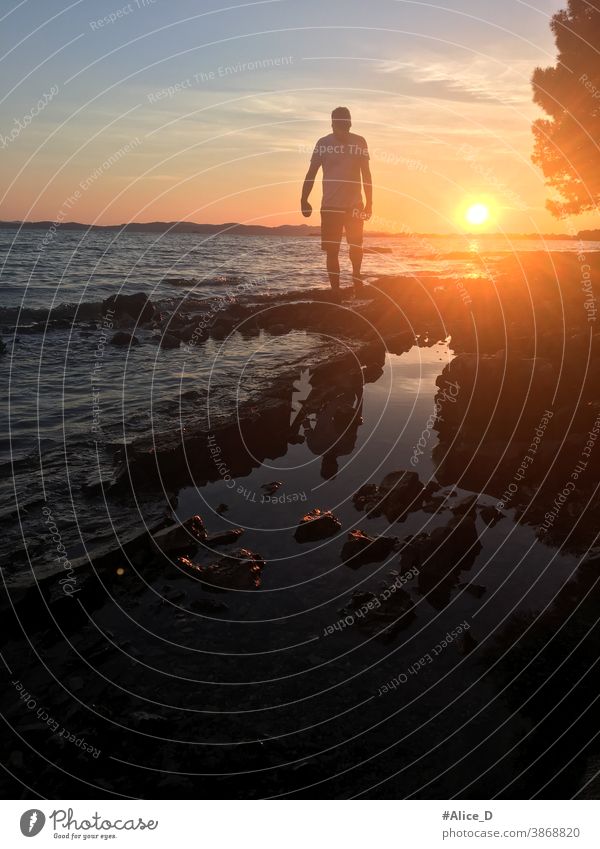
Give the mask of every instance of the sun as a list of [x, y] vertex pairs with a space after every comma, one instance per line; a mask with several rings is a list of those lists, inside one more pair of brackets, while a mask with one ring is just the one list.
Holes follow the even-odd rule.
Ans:
[[477, 203], [468, 207], [465, 213], [466, 220], [470, 225], [479, 226], [485, 223], [490, 217], [490, 209], [485, 203]]

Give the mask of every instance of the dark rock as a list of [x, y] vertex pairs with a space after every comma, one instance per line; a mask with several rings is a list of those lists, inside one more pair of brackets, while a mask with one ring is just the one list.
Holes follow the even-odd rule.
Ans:
[[368, 504], [372, 506], [376, 503], [379, 489], [377, 485], [373, 484], [365, 484], [352, 496], [353, 504], [357, 510], [364, 510]]
[[464, 590], [476, 598], [479, 599], [485, 594], [486, 590], [485, 586], [474, 583], [464, 585]]
[[210, 336], [214, 339], [218, 340], [222, 340], [226, 338], [230, 331], [229, 325], [222, 321], [218, 321], [210, 327]]
[[290, 329], [283, 324], [277, 323], [276, 324], [272, 324], [268, 326], [268, 332], [272, 335], [278, 336], [286, 334]]
[[349, 606], [340, 612], [343, 617], [352, 617], [352, 624], [364, 633], [385, 643], [391, 642], [399, 632], [409, 626], [415, 620], [414, 606], [409, 594], [403, 589], [392, 583], [376, 594], [371, 592], [359, 592], [355, 593]]
[[273, 494], [282, 486], [282, 482], [278, 481], [274, 481], [264, 484], [260, 487], [268, 494]]
[[420, 498], [423, 488], [417, 473], [403, 470], [387, 474], [379, 487], [383, 495], [381, 510], [390, 521], [401, 517], [412, 508], [419, 509], [420, 505]]
[[400, 355], [409, 351], [415, 344], [415, 337], [413, 332], [403, 332], [390, 335], [386, 333], [385, 341], [387, 349], [392, 354]]
[[181, 340], [176, 336], [170, 333], [164, 333], [160, 339], [160, 345], [161, 349], [166, 350], [175, 349], [179, 348], [181, 344]]
[[374, 538], [369, 536], [361, 530], [356, 530], [349, 533], [348, 538], [342, 549], [341, 556], [343, 561], [355, 568], [367, 563], [378, 562], [387, 558], [399, 543], [396, 537], [378, 537]]
[[478, 495], [471, 495], [461, 500], [451, 508], [451, 512], [456, 516], [466, 515], [475, 516], [478, 498]]
[[181, 399], [186, 400], [196, 400], [200, 397], [200, 393], [196, 390], [187, 390], [181, 394]]
[[482, 506], [480, 509], [480, 515], [484, 522], [489, 525], [493, 526], [500, 520], [505, 517], [505, 514], [493, 506]]
[[427, 500], [423, 505], [422, 510], [427, 513], [434, 514], [438, 513], [445, 507], [447, 507], [447, 500], [443, 495], [438, 497], [432, 497]]
[[341, 522], [329, 511], [324, 511], [316, 508], [304, 516], [295, 533], [295, 539], [300, 543], [310, 542], [329, 537], [337, 533], [341, 526]]
[[402, 550], [401, 561], [403, 568], [419, 568], [419, 589], [428, 599], [433, 606], [440, 609], [449, 602], [451, 590], [457, 583], [460, 572], [471, 567], [481, 548], [473, 516], [466, 514], [453, 517], [447, 525], [434, 529], [430, 535], [422, 534], [412, 539]]
[[217, 506], [216, 511], [217, 514], [221, 515], [228, 511], [229, 509], [227, 504], [223, 503], [222, 503]]
[[353, 496], [353, 502], [357, 510], [364, 510], [373, 516], [385, 515], [390, 522], [401, 518], [412, 509], [420, 509], [424, 491], [422, 484], [417, 473], [404, 470], [401, 470], [387, 474], [380, 485], [368, 484], [363, 485]]
[[118, 347], [132, 347], [140, 344], [138, 339], [132, 334], [122, 331], [117, 331], [111, 339], [111, 345]]
[[133, 294], [119, 294], [111, 296], [103, 301], [102, 308], [104, 315], [110, 310], [114, 312], [115, 318], [118, 320], [128, 316], [133, 319], [135, 323], [144, 324], [150, 322], [153, 318], [155, 314], [155, 307], [144, 293], [135, 293]]
[[159, 531], [153, 535], [153, 541], [160, 550], [167, 555], [185, 553], [190, 553], [196, 550], [199, 543], [205, 543], [208, 536], [203, 519], [197, 515], [186, 520], [182, 523], [175, 523]]
[[429, 498], [434, 494], [440, 491], [443, 487], [436, 481], [430, 480], [425, 486], [423, 490], [423, 499], [425, 500]]
[[236, 552], [224, 556], [214, 563], [205, 564], [195, 563], [187, 558], [181, 557], [178, 562], [183, 569], [189, 571], [203, 583], [207, 588], [217, 590], [243, 590], [258, 589], [261, 584], [261, 574], [265, 564], [264, 560], [257, 554], [246, 549], [241, 549]]
[[242, 528], [236, 528], [209, 536], [206, 539], [203, 544], [209, 549], [220, 546], [228, 545], [236, 542], [243, 533], [244, 532]]
[[191, 343], [192, 347], [203, 343], [208, 337], [208, 332], [206, 329], [199, 327], [193, 323], [176, 329], [172, 334], [176, 336], [184, 343]]

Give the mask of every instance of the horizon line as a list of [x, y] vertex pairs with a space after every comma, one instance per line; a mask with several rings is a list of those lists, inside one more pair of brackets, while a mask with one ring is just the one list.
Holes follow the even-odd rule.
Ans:
[[[223, 233], [235, 228], [258, 231], [253, 234], [257, 235], [271, 231], [302, 231], [307, 235], [316, 235], [320, 229], [320, 225], [301, 224], [263, 225], [228, 222], [217, 224], [181, 220], [171, 221], [156, 220], [145, 222], [130, 221], [119, 224], [91, 224], [75, 221], [58, 222], [49, 219], [33, 220], [15, 220], [0, 220], [0, 227], [13, 228], [50, 228], [100, 230], [125, 230], [134, 228], [172, 230], [176, 228], [200, 228], [216, 234]], [[374, 236], [404, 238], [412, 238], [421, 236], [442, 238], [457, 237], [473, 238], [486, 237], [574, 240], [580, 238], [580, 234], [593, 233], [600, 233], [600, 228], [579, 230], [577, 234], [559, 233], [507, 233], [499, 231], [474, 232], [468, 231], [455, 231], [422, 233], [415, 231], [375, 231], [365, 230], [365, 233]]]

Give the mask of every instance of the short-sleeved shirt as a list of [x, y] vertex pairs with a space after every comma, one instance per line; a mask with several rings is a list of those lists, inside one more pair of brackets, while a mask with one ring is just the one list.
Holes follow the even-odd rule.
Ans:
[[361, 164], [369, 159], [368, 147], [365, 138], [350, 132], [347, 141], [342, 142], [335, 134], [332, 133], [317, 140], [310, 162], [323, 167], [323, 195], [321, 208], [329, 210], [350, 210], [362, 204], [361, 181]]

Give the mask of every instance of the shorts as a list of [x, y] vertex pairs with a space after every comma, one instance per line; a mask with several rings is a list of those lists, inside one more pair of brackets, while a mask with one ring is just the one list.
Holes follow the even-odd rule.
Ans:
[[364, 207], [360, 206], [350, 210], [338, 209], [321, 209], [321, 250], [326, 250], [330, 247], [340, 247], [343, 233], [345, 232], [347, 244], [351, 247], [361, 247], [363, 242], [363, 232], [364, 220], [361, 213]]

